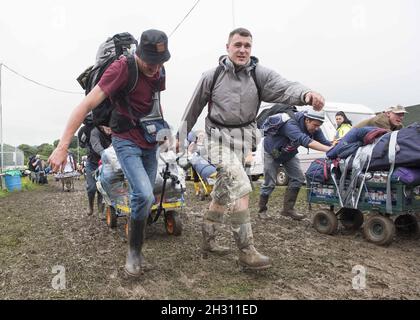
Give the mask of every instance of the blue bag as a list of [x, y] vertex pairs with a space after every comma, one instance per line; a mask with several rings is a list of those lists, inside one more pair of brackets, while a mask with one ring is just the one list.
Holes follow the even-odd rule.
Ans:
[[310, 165], [305, 174], [307, 179], [311, 182], [315, 182], [326, 183], [329, 179], [330, 177], [328, 167], [331, 162], [326, 159], [320, 158], [315, 160], [310, 164]]
[[167, 135], [167, 130], [170, 130], [169, 124], [162, 118], [163, 119], [150, 120], [146, 120], [140, 121], [140, 127], [142, 128], [143, 134], [144, 137], [147, 142], [152, 144], [157, 142], [159, 141], [163, 141], [164, 139]]

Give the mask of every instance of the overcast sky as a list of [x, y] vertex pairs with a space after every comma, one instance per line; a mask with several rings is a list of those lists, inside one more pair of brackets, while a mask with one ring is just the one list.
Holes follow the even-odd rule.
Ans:
[[[396, 103], [411, 105], [420, 103], [420, 0], [322, 0], [318, 1], [300, 0], [291, 1], [277, 0], [202, 0], [168, 41], [172, 57], [166, 65], [167, 77], [167, 90], [161, 96], [166, 118], [175, 129], [202, 73], [217, 65], [219, 56], [226, 54], [225, 46], [229, 32], [235, 27], [247, 27], [253, 34], [253, 54], [259, 58], [261, 64], [275, 70], [288, 79], [300, 82], [323, 94], [327, 101], [364, 104], [378, 111]], [[111, 1], [105, 0], [91, 1], [69, 0], [34, 1], [24, 0], [2, 2], [0, 17], [0, 62], [30, 78], [55, 88], [83, 92], [75, 79], [86, 67], [93, 64], [98, 46], [109, 36], [121, 32], [128, 31], [138, 38], [143, 30], [152, 28], [161, 29], [169, 35], [197, 0]], [[3, 142], [13, 145], [51, 143], [60, 137], [70, 113], [84, 95], [60, 93], [38, 86], [19, 77], [2, 67]]]

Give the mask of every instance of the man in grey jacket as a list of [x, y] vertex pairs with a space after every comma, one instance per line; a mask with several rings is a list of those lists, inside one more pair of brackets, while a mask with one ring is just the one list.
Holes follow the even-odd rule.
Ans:
[[206, 104], [209, 104], [205, 127], [208, 138], [207, 144], [208, 156], [211, 163], [217, 166], [217, 180], [212, 193], [212, 200], [208, 211], [204, 216], [202, 228], [203, 238], [202, 248], [203, 254], [213, 253], [220, 254], [226, 254], [228, 249], [217, 244], [215, 240], [217, 227], [224, 221], [224, 214], [227, 208], [230, 213], [231, 230], [239, 250], [239, 264], [250, 269], [265, 269], [271, 266], [270, 258], [261, 254], [255, 249], [249, 210], [249, 194], [252, 190], [250, 183], [243, 166], [245, 157], [258, 142], [259, 136], [255, 121], [261, 101], [299, 105], [311, 104], [317, 111], [323, 108], [324, 100], [321, 95], [298, 83], [288, 81], [275, 72], [260, 65], [256, 57], [251, 56], [252, 42], [252, 34], [244, 28], [237, 28], [230, 33], [226, 47], [228, 55], [220, 58], [218, 67], [204, 73], [186, 109], [182, 119], [181, 133], [191, 131]]

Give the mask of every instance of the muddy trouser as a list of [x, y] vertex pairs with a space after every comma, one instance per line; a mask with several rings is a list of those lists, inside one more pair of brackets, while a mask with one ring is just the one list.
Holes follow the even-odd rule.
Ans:
[[86, 175], [86, 190], [88, 195], [92, 195], [94, 196], [97, 190], [96, 185], [96, 181], [94, 175], [95, 170], [98, 168], [98, 163], [87, 161], [85, 169]]
[[[231, 152], [230, 148], [216, 143], [210, 143], [208, 151], [208, 159], [211, 164], [215, 165], [217, 169], [216, 180], [215, 184], [211, 193], [211, 197], [216, 204], [227, 207], [231, 206], [234, 207], [234, 202], [239, 199], [247, 195], [252, 189], [248, 178], [239, 157], [235, 153]], [[215, 241], [216, 232], [220, 224], [225, 223], [225, 213], [210, 210], [205, 213], [202, 227], [203, 237], [203, 251], [208, 251], [217, 252], [222, 254], [227, 252], [228, 248], [219, 246]], [[240, 219], [246, 220], [249, 216], [249, 211], [244, 209], [244, 213], [234, 212], [230, 212], [230, 218], [226, 222], [230, 222], [231, 225], [237, 227], [236, 224], [241, 223]], [[232, 228], [232, 232], [235, 234], [234, 230]]]
[[129, 182], [130, 188], [130, 197], [131, 219], [138, 220], [144, 220], [148, 218], [152, 204], [154, 203], [155, 198], [153, 192], [157, 171], [157, 167], [158, 161], [156, 157], [157, 146], [150, 149], [145, 149], [138, 146], [134, 143], [128, 140], [113, 136], [112, 141], [117, 157], [125, 176]]
[[[270, 196], [274, 189], [276, 185], [277, 177], [277, 172], [280, 165], [269, 153], [265, 152], [264, 155], [264, 182], [261, 187], [260, 194], [263, 196]], [[298, 158], [295, 156], [282, 164], [289, 178], [288, 188], [300, 188], [304, 184], [305, 180]]]
[[224, 145], [212, 142], [209, 146], [209, 162], [217, 167], [217, 172], [216, 181], [211, 195], [213, 200], [220, 205], [231, 205], [237, 200], [252, 192], [252, 188], [248, 177], [244, 169], [243, 164], [239, 157], [228, 147]]

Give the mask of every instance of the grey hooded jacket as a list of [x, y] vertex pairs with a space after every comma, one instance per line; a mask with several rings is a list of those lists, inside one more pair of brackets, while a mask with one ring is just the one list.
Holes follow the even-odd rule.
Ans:
[[[242, 68], [236, 70], [234, 65], [226, 55], [219, 58], [219, 63], [224, 69], [215, 82], [211, 98], [210, 91], [216, 68], [211, 69], [203, 74], [187, 107], [182, 118], [187, 127], [187, 132], [191, 131], [206, 104], [210, 102], [209, 107], [211, 118], [220, 123], [232, 126], [243, 124], [254, 121], [244, 128], [256, 130], [256, 125], [255, 121], [259, 107], [258, 91], [251, 74], [251, 70], [255, 68], [256, 79], [261, 90], [261, 100], [270, 103], [281, 103], [293, 105], [305, 105], [304, 96], [310, 89], [297, 82], [291, 82], [285, 79], [274, 71], [259, 65], [257, 57], [251, 57], [249, 64]], [[206, 117], [206, 131], [210, 136], [212, 128], [222, 129], [226, 128], [216, 124]]]

